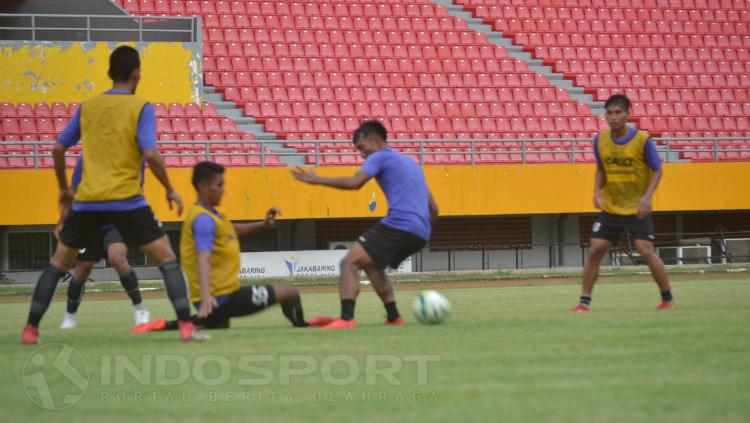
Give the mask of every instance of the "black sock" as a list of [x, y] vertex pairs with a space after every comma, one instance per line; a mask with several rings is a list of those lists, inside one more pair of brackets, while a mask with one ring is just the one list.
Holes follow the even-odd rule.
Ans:
[[308, 323], [304, 319], [303, 310], [301, 304], [299, 300], [293, 303], [281, 303], [281, 306], [283, 313], [286, 317], [293, 325], [295, 327], [307, 327]]
[[27, 323], [32, 325], [38, 327], [42, 317], [46, 311], [53, 298], [58, 282], [66, 273], [52, 266], [49, 266], [41, 275], [37, 283], [33, 294]]
[[137, 305], [141, 303], [142, 299], [141, 294], [139, 288], [139, 282], [137, 276], [132, 269], [126, 275], [120, 276], [120, 280], [123, 287], [125, 291], [130, 298], [133, 305]]
[[162, 264], [159, 268], [164, 278], [166, 290], [169, 298], [177, 315], [178, 320], [182, 321], [186, 321], [190, 320], [190, 313], [187, 289], [185, 281], [178, 261], [177, 260]]
[[67, 294], [67, 312], [73, 314], [77, 312], [79, 306], [85, 291], [85, 284], [74, 279], [71, 279], [68, 287]]
[[385, 308], [387, 313], [387, 319], [390, 323], [391, 322], [395, 321], [400, 315], [397, 309], [395, 301], [392, 301], [385, 304]]
[[354, 317], [355, 299], [341, 299], [341, 319], [349, 321], [353, 319]]
[[591, 302], [592, 299], [591, 294], [582, 294], [580, 297], [580, 304], [588, 306], [590, 306]]
[[672, 289], [669, 289], [665, 291], [661, 291], [661, 296], [663, 301], [670, 302], [673, 300], [673, 296], [671, 290]]

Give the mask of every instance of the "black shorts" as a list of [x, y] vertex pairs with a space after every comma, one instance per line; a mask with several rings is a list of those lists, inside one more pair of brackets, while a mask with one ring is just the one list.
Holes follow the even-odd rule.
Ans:
[[393, 228], [381, 223], [378, 223], [358, 238], [358, 242], [368, 254], [378, 268], [383, 269], [389, 266], [395, 269], [408, 257], [424, 248], [426, 241], [410, 233]]
[[119, 232], [116, 228], [111, 228], [101, 231], [95, 242], [88, 246], [79, 250], [79, 254], [77, 260], [82, 261], [90, 261], [97, 262], [104, 258], [108, 258], [107, 251], [110, 245], [117, 243], [124, 243], [124, 242]]
[[100, 235], [101, 228], [108, 224], [114, 225], [119, 232], [123, 241], [128, 245], [140, 247], [162, 237], [165, 233], [162, 228], [161, 222], [156, 219], [150, 207], [145, 207], [132, 210], [115, 212], [87, 212], [71, 211], [65, 218], [60, 237], [63, 244], [69, 247], [78, 248], [86, 248], [96, 242]]
[[[241, 317], [259, 312], [275, 304], [276, 301], [275, 292], [272, 285], [252, 285], [243, 287], [231, 294], [216, 297], [219, 306], [212, 311], [210, 315], [203, 319], [195, 317], [193, 320], [197, 327], [207, 329], [221, 329], [229, 327], [229, 320], [234, 317]], [[198, 308], [200, 303], [193, 304]]]
[[634, 239], [639, 239], [653, 242], [655, 239], [655, 233], [653, 219], [650, 213], [641, 218], [635, 215], [625, 216], [615, 215], [604, 212], [600, 213], [592, 228], [592, 238], [609, 240], [613, 244], [617, 243], [622, 232], [626, 230], [631, 234]]

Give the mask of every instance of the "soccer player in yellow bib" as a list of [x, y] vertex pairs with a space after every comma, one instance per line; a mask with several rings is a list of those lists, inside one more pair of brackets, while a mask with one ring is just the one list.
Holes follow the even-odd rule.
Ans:
[[[331, 317], [321, 316], [305, 321], [298, 289], [292, 285], [254, 285], [241, 287], [238, 278], [240, 270], [240, 246], [238, 236], [247, 236], [274, 225], [276, 216], [280, 211], [274, 207], [268, 210], [263, 222], [239, 224], [232, 222], [216, 209], [224, 194], [224, 166], [206, 161], [196, 165], [193, 172], [192, 181], [198, 195], [198, 201], [191, 206], [182, 227], [180, 243], [181, 264], [189, 283], [190, 297], [198, 312], [192, 319], [196, 326], [203, 329], [227, 329], [231, 318], [254, 314], [279, 302], [283, 313], [295, 327], [322, 326], [333, 321]], [[134, 333], [177, 329], [177, 322], [160, 319], [134, 327]]]
[[603, 257], [620, 236], [626, 229], [633, 236], [636, 249], [649, 267], [653, 277], [660, 289], [662, 301], [657, 309], [668, 310], [676, 308], [665, 266], [656, 253], [653, 244], [655, 237], [652, 216], [652, 198], [662, 176], [661, 162], [653, 142], [646, 131], [627, 126], [631, 102], [625, 95], [617, 94], [610, 97], [605, 103], [606, 117], [610, 129], [601, 132], [594, 139], [594, 151], [597, 161], [593, 203], [601, 212], [593, 226], [590, 251], [584, 268], [580, 301], [571, 311], [576, 312], [589, 311], [591, 304], [591, 295]]
[[[151, 171], [164, 188], [170, 209], [176, 204], [178, 215], [182, 213], [183, 201], [171, 184], [162, 159], [157, 149], [155, 112], [153, 106], [135, 93], [141, 77], [140, 58], [137, 50], [128, 46], [119, 46], [110, 54], [108, 75], [114, 81], [111, 89], [84, 102], [58, 138], [52, 152], [59, 191], [59, 202], [63, 209], [70, 207], [59, 235], [60, 239], [49, 266], [40, 276], [33, 294], [27, 323], [21, 334], [21, 344], [37, 344], [39, 336], [39, 324], [53, 298], [58, 282], [72, 266], [80, 248], [86, 248], [98, 239], [102, 227], [110, 224], [115, 226], [126, 244], [138, 247], [147, 253], [162, 273], [167, 293], [179, 321], [181, 341], [199, 341], [204, 340], [190, 319], [190, 311], [184, 279], [174, 252], [168, 238], [144, 197], [142, 184], [145, 162], [149, 164]], [[82, 144], [83, 166], [79, 183], [74, 193], [67, 180], [65, 166], [65, 151], [79, 142]]]

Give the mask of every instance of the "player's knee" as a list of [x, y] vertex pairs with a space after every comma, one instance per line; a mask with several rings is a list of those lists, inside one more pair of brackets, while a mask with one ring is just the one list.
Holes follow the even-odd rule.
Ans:
[[117, 254], [109, 254], [109, 260], [112, 266], [121, 273], [127, 273], [129, 270], [129, 263], [127, 259], [127, 255], [120, 252], [115, 253]]
[[653, 247], [651, 246], [641, 246], [636, 248], [638, 251], [641, 257], [645, 260], [649, 260], [655, 258], [653, 257], [657, 257]]
[[90, 261], [83, 261], [81, 262], [77, 262], [73, 273], [74, 278], [78, 281], [83, 282], [87, 280], [90, 275], [92, 270], [95, 263]]
[[276, 299], [278, 302], [282, 302], [297, 301], [299, 298], [299, 291], [296, 286], [290, 285], [274, 285], [273, 288]]
[[340, 267], [343, 269], [349, 269], [355, 266], [354, 261], [349, 255], [346, 255], [340, 262]]
[[596, 247], [597, 248], [592, 247], [589, 252], [589, 260], [597, 262], [601, 261], [604, 257], [607, 251], [607, 249], [606, 248]]

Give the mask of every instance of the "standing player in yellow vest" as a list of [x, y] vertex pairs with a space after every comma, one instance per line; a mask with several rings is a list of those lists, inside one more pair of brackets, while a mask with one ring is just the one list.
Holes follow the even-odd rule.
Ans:
[[[283, 313], [295, 327], [324, 326], [334, 319], [323, 315], [305, 322], [299, 292], [293, 285], [254, 285], [241, 287], [238, 278], [240, 270], [240, 246], [238, 236], [247, 236], [272, 226], [279, 211], [276, 207], [268, 210], [263, 222], [237, 224], [232, 222], [216, 209], [224, 194], [224, 169], [222, 165], [206, 161], [196, 165], [193, 172], [192, 182], [198, 194], [198, 201], [192, 205], [183, 224], [180, 243], [180, 252], [182, 267], [188, 279], [191, 300], [199, 312], [192, 320], [199, 328], [214, 329], [228, 328], [231, 318], [254, 314], [267, 308], [278, 302], [281, 306]], [[176, 329], [178, 322], [159, 319], [134, 327], [133, 333]]]
[[658, 309], [667, 310], [676, 308], [665, 266], [656, 253], [653, 244], [655, 238], [652, 214], [652, 198], [662, 176], [661, 161], [648, 133], [627, 126], [630, 108], [630, 101], [625, 95], [617, 94], [610, 97], [605, 103], [606, 117], [610, 129], [601, 132], [594, 138], [594, 151], [597, 161], [594, 192], [594, 205], [602, 211], [593, 226], [589, 256], [584, 268], [580, 303], [570, 310], [576, 312], [589, 311], [592, 291], [598, 275], [599, 268], [604, 255], [619, 238], [622, 231], [627, 230], [633, 236], [636, 249], [648, 265], [661, 293], [662, 301]]
[[[182, 200], [171, 185], [162, 159], [156, 148], [156, 121], [153, 107], [143, 99], [134, 95], [141, 76], [139, 53], [130, 46], [120, 46], [110, 54], [109, 75], [113, 82], [112, 89], [83, 103], [58, 139], [53, 149], [55, 171], [60, 191], [59, 200], [64, 209], [70, 205], [70, 211], [65, 218], [56, 251], [50, 261], [50, 266], [41, 275], [34, 290], [28, 320], [21, 337], [23, 345], [38, 343], [39, 324], [51, 301], [58, 283], [75, 261], [79, 248], [85, 248], [95, 241], [104, 225], [111, 224], [117, 228], [126, 244], [137, 246], [144, 250], [159, 267], [163, 275], [168, 296], [180, 322], [180, 340], [185, 341], [206, 339], [196, 329], [191, 320], [185, 282], [178, 262], [167, 237], [143, 196], [142, 184], [144, 161], [148, 163], [154, 175], [167, 191], [166, 197], [170, 207], [176, 202], [178, 215], [182, 213]], [[65, 151], [81, 140], [83, 164], [81, 180], [75, 191], [69, 186], [65, 169]]]

